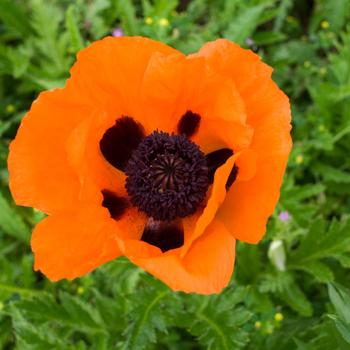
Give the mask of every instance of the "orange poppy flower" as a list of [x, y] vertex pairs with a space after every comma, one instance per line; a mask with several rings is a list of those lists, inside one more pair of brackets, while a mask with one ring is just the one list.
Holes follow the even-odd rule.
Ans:
[[226, 40], [217, 40], [204, 45], [198, 53], [187, 56], [161, 43], [141, 37], [108, 37], [81, 51], [64, 88], [41, 93], [23, 120], [15, 140], [11, 143], [9, 156], [10, 186], [14, 198], [19, 205], [32, 206], [49, 215], [35, 227], [32, 238], [32, 248], [35, 255], [35, 267], [53, 281], [75, 278], [89, 272], [104, 263], [123, 255], [176, 290], [207, 294], [220, 292], [228, 283], [233, 271], [236, 239], [256, 244], [265, 232], [267, 220], [274, 210], [291, 145], [290, 130], [290, 109], [288, 99], [271, 79], [271, 69], [254, 53]]

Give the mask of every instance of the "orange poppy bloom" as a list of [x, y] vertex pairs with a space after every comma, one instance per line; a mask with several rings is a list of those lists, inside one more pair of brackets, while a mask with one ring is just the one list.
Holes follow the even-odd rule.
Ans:
[[9, 156], [10, 186], [16, 204], [35, 207], [49, 215], [33, 229], [32, 248], [35, 255], [35, 270], [39, 270], [51, 280], [73, 279], [89, 272], [104, 263], [123, 255], [176, 290], [206, 294], [219, 292], [227, 285], [233, 272], [236, 239], [255, 244], [264, 236], [267, 220], [275, 208], [291, 145], [290, 128], [290, 108], [288, 99], [271, 79], [272, 70], [254, 53], [226, 40], [218, 40], [205, 44], [198, 53], [187, 56], [161, 43], [141, 37], [108, 37], [81, 51], [64, 88], [41, 93], [23, 120], [15, 140], [11, 143]]

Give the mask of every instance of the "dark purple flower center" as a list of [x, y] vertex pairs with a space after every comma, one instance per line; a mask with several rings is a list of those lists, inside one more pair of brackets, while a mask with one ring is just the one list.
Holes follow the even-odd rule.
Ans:
[[197, 145], [191, 141], [184, 135], [171, 135], [167, 133], [155, 131], [141, 141], [126, 165], [125, 172], [127, 176], [126, 187], [132, 203], [149, 216], [156, 220], [170, 221], [180, 217], [185, 217], [194, 213], [205, 198], [209, 183], [209, 173], [206, 158]]

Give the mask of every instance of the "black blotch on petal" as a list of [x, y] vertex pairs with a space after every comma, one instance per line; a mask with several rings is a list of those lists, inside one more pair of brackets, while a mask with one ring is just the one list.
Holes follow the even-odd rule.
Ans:
[[137, 122], [132, 118], [127, 116], [123, 116], [115, 122], [115, 125], [107, 130], [100, 141], [100, 149], [105, 159], [113, 166], [123, 171], [132, 153], [137, 147], [144, 137], [144, 130], [141, 124]]
[[207, 167], [208, 165], [209, 173], [209, 179], [210, 183], [213, 183], [215, 171], [227, 161], [227, 159], [231, 157], [234, 153], [231, 149], [227, 148], [224, 148], [217, 150], [206, 155]]
[[112, 192], [108, 190], [104, 190], [102, 191], [103, 197], [102, 206], [108, 209], [109, 212], [112, 218], [116, 220], [120, 219], [130, 204], [127, 198], [121, 197]]
[[228, 191], [236, 179], [238, 174], [238, 167], [235, 165], [234, 165], [230, 173], [226, 183], [226, 191]]
[[198, 114], [194, 113], [191, 111], [187, 111], [181, 118], [179, 122], [177, 127], [179, 135], [180, 134], [184, 134], [188, 137], [192, 136], [198, 131], [201, 118]]
[[164, 221], [157, 221], [151, 218], [146, 225], [142, 235], [141, 240], [145, 242], [160, 248], [163, 253], [169, 250], [178, 248], [182, 246], [184, 242], [184, 233], [183, 226], [181, 220], [174, 220], [170, 222]]

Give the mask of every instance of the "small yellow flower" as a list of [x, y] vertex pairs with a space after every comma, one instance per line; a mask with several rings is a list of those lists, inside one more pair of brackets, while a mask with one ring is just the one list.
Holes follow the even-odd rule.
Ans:
[[303, 163], [304, 159], [302, 155], [298, 155], [296, 158], [296, 163], [299, 164]]
[[276, 313], [274, 317], [274, 318], [277, 322], [281, 322], [283, 319], [284, 318], [282, 313]]
[[256, 321], [255, 323], [255, 327], [256, 329], [260, 329], [262, 327], [262, 323], [260, 321]]
[[326, 29], [329, 28], [330, 25], [328, 21], [325, 20], [321, 22], [321, 27], [322, 29]]
[[160, 26], [165, 27], [169, 25], [169, 20], [166, 18], [161, 18], [158, 23], [159, 23]]
[[85, 289], [81, 286], [80, 285], [77, 289], [77, 293], [78, 295], [82, 295], [85, 291]]
[[311, 66], [311, 62], [307, 60], [307, 61], [304, 62], [304, 67], [306, 68], [310, 68]]
[[324, 74], [325, 76], [327, 72], [327, 68], [325, 67], [321, 67], [319, 70], [320, 75], [324, 76]]
[[325, 126], [322, 124], [318, 126], [319, 133], [320, 132], [324, 132], [325, 130]]
[[269, 327], [266, 329], [266, 333], [268, 334], [272, 334], [274, 330], [273, 327]]
[[151, 17], [146, 17], [144, 20], [147, 25], [151, 25], [153, 22], [153, 18]]
[[6, 112], [10, 114], [14, 112], [15, 110], [15, 106], [11, 104], [8, 104], [6, 107]]

